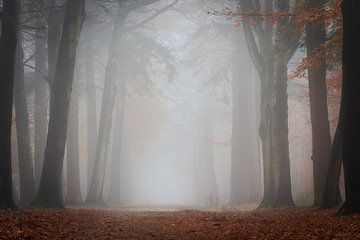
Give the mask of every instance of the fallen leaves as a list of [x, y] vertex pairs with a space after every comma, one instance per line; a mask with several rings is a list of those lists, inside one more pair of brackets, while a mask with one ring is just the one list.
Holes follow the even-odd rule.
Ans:
[[176, 212], [137, 212], [79, 209], [55, 210], [33, 209], [24, 209], [17, 213], [5, 212], [0, 212], [0, 239], [26, 239], [30, 240], [47, 239], [84, 239], [88, 240], [117, 239], [269, 239], [360, 239], [360, 215], [356, 215], [339, 218], [334, 217], [335, 210], [323, 211], [307, 208], [293, 208], [295, 209], [269, 210], [246, 212], [225, 211], [221, 212], [182, 211]]

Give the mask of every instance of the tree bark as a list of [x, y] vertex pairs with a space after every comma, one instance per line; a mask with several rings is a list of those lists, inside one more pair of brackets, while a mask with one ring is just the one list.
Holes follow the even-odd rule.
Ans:
[[[257, 190], [261, 184], [258, 180], [260, 176], [260, 170], [256, 164], [260, 157], [258, 153], [256, 137], [257, 132], [256, 129], [256, 112], [251, 110], [254, 106], [253, 101], [252, 87], [254, 79], [250, 79], [250, 74], [244, 74], [252, 67], [247, 65], [239, 66], [240, 59], [234, 59], [233, 79], [232, 78], [233, 103], [232, 141], [231, 154], [231, 192], [230, 203], [234, 205], [250, 203], [255, 202], [258, 198]], [[240, 56], [240, 52], [238, 52], [237, 56]]]
[[62, 27], [63, 11], [56, 9], [58, 7], [57, 0], [48, 0], [48, 6], [50, 10], [50, 14], [49, 12], [47, 19], [48, 27], [47, 41], [48, 47], [48, 82], [51, 90], [51, 86], [54, 80], [55, 71], [58, 51], [61, 39], [62, 29]]
[[35, 184], [33, 162], [29, 124], [29, 118], [27, 100], [24, 78], [23, 54], [23, 50], [21, 42], [21, 37], [19, 37], [16, 57], [15, 72], [15, 78], [14, 101], [16, 116], [17, 142], [18, 146], [19, 164], [20, 192], [20, 203], [25, 205], [30, 204], [34, 197], [36, 189]]
[[[287, 19], [279, 19], [276, 24], [274, 45], [275, 65], [274, 75], [275, 103], [275, 118], [274, 145], [275, 167], [275, 185], [276, 187], [275, 192], [276, 196], [274, 206], [277, 207], [283, 207], [294, 206], [291, 189], [290, 163], [289, 154], [289, 144], [288, 135], [289, 131], [288, 126], [288, 103], [287, 86], [288, 76], [287, 74], [288, 70], [287, 66], [288, 62], [287, 54], [288, 50], [288, 40], [286, 36], [287, 30]], [[289, 0], [279, 0], [277, 3], [277, 7], [278, 11], [283, 13], [289, 11]]]
[[[274, 125], [273, 121], [274, 115], [273, 86], [274, 76], [274, 56], [273, 35], [274, 33], [272, 24], [259, 24], [256, 26], [251, 26], [250, 17], [245, 17], [243, 25], [244, 32], [250, 56], [258, 73], [260, 81], [260, 121], [259, 132], [261, 143], [263, 170], [263, 179], [264, 189], [263, 198], [259, 206], [261, 208], [271, 207], [274, 203], [275, 199], [275, 170], [273, 150], [273, 137]], [[239, 4], [241, 11], [245, 14], [250, 11], [254, 11], [255, 9], [252, 2], [248, 0], [239, 0]], [[269, 13], [273, 12], [273, 1], [265, 1], [265, 11]], [[258, 36], [258, 41], [255, 40], [254, 32]]]
[[97, 117], [96, 91], [95, 76], [94, 67], [93, 44], [90, 39], [87, 45], [86, 57], [85, 62], [85, 75], [86, 79], [85, 83], [86, 89], [87, 118], [87, 156], [88, 160], [87, 167], [87, 177], [88, 191], [90, 187], [91, 178], [93, 170], [95, 156], [96, 150], [98, 124]]
[[[66, 147], [67, 151], [66, 157], [67, 157], [66, 167], [67, 167], [66, 175], [67, 179], [66, 184], [67, 184], [66, 199], [66, 203], [72, 205], [76, 205], [82, 203], [81, 189], [80, 184], [80, 162], [79, 130], [79, 99], [77, 86], [75, 86], [72, 93], [70, 109], [69, 118], [69, 125], [67, 135], [67, 143]], [[79, 79], [74, 80], [79, 82]]]
[[119, 175], [121, 164], [121, 151], [123, 132], [123, 123], [125, 111], [124, 106], [125, 108], [125, 96], [121, 97], [120, 105], [116, 113], [114, 131], [112, 144], [111, 165], [110, 188], [109, 201], [112, 203], [119, 204], [121, 201], [120, 183], [121, 179], [120, 173]]
[[[326, 178], [326, 174], [328, 169], [329, 163], [331, 144], [330, 126], [328, 116], [327, 94], [326, 77], [326, 60], [321, 58], [320, 66], [312, 67], [308, 67], [309, 94], [310, 102], [310, 108], [312, 132], [312, 136], [313, 154], [312, 152], [313, 168], [314, 196], [314, 206], [320, 206], [322, 202], [323, 194]], [[312, 58], [316, 57], [317, 49], [321, 47], [321, 45], [325, 45], [326, 37], [325, 22], [323, 18], [310, 22], [306, 26], [306, 35], [307, 57]], [[307, 8], [309, 10], [314, 10], [322, 7], [321, 2], [317, 0], [309, 0]]]
[[76, 51], [79, 39], [83, 21], [85, 17], [85, 0], [68, 0], [66, 4], [63, 31], [57, 61], [54, 82], [52, 87], [50, 105], [50, 115], [49, 128], [42, 174], [39, 189], [34, 204], [38, 205], [42, 207], [59, 208], [63, 208], [62, 183], [61, 185], [63, 162], [65, 148], [69, 111], [70, 101], [72, 90], [73, 79], [76, 56]]
[[[47, 106], [48, 108], [47, 99], [47, 85], [45, 73], [46, 71], [46, 39], [44, 35], [41, 30], [37, 30], [35, 36], [35, 75], [36, 77], [34, 86], [35, 92], [35, 100], [34, 104], [35, 110], [34, 118], [35, 118], [34, 134], [35, 170], [35, 174], [36, 184], [38, 185], [40, 180], [42, 169], [46, 141], [47, 133], [48, 120], [47, 119]], [[45, 27], [43, 26], [37, 26], [40, 27]]]
[[0, 75], [1, 79], [0, 84], [0, 107], [1, 111], [0, 124], [0, 199], [0, 209], [16, 209], [16, 206], [13, 200], [11, 154], [11, 138], [12, 118], [14, 90], [14, 72], [16, 51], [20, 8], [20, 0], [3, 0], [0, 44]]
[[341, 120], [341, 116], [340, 116], [338, 125], [335, 134], [331, 149], [330, 160], [328, 169], [326, 177], [326, 182], [324, 188], [323, 196], [322, 200], [321, 209], [327, 209], [332, 208], [338, 206], [341, 202], [341, 197], [339, 187], [339, 183], [341, 172], [342, 159], [341, 154], [341, 129], [342, 125]]
[[345, 215], [360, 212], [360, 180], [359, 176], [360, 168], [360, 150], [359, 152], [360, 141], [359, 137], [360, 133], [360, 74], [359, 68], [357, 63], [360, 57], [360, 2], [357, 0], [343, 0], [342, 4], [343, 22], [343, 54], [342, 58], [343, 64], [343, 82], [342, 89], [341, 110], [342, 132], [341, 136], [342, 150], [342, 155], [344, 167], [345, 185], [346, 198], [344, 203], [338, 213], [340, 215]]

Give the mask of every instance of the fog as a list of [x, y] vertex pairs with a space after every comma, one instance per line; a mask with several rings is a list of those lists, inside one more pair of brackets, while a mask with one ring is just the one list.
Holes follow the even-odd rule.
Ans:
[[[244, 123], [243, 128], [256, 127], [257, 105], [252, 102], [257, 94], [256, 77], [250, 61], [240, 28], [222, 16], [213, 16], [208, 12], [223, 9], [228, 5], [214, 1], [158, 1], [128, 13], [123, 13], [118, 8], [118, 3], [88, 6], [88, 15], [81, 36], [80, 47], [76, 68], [79, 73], [79, 85], [86, 80], [83, 73], [83, 55], [94, 56], [94, 72], [96, 88], [97, 113], [98, 125], [100, 113], [107, 59], [111, 53], [116, 51], [117, 66], [112, 73], [117, 91], [112, 122], [112, 128], [107, 159], [106, 187], [104, 193], [106, 201], [116, 204], [133, 205], [162, 205], [207, 206], [227, 204], [230, 200], [231, 166], [232, 81], [235, 77], [252, 92], [240, 112], [256, 121]], [[81, 127], [83, 139], [86, 139], [86, 100], [80, 93]], [[82, 190], [85, 197], [87, 188], [85, 159], [95, 157], [86, 155], [86, 143], [82, 148]], [[251, 191], [251, 187], [257, 188], [257, 195], [253, 200], [260, 199], [260, 159], [258, 159], [256, 186], [247, 183], [243, 192]], [[114, 24], [118, 21], [124, 21], [112, 47], [113, 36]], [[86, 44], [89, 40], [93, 42], [93, 52], [89, 53]], [[254, 149], [259, 149], [258, 140], [250, 144], [255, 145]], [[243, 65], [241, 72], [233, 72]], [[122, 14], [127, 14], [126, 19], [120, 19]], [[243, 154], [251, 157], [252, 152]], [[243, 136], [244, 141], [251, 136]], [[244, 179], [252, 176], [243, 176]]]
[[[101, 189], [103, 202], [111, 206], [183, 206], [216, 207], [245, 204], [260, 204], [264, 190], [264, 167], [260, 131], [261, 86], [258, 71], [249, 53], [243, 28], [238, 16], [232, 16], [228, 13], [237, 9], [237, 1], [195, 0], [167, 0], [135, 1], [86, 1], [86, 18], [83, 25], [77, 50], [73, 89], [72, 93], [63, 176], [63, 193], [65, 197], [71, 194], [69, 189], [80, 188], [82, 200], [93, 203], [88, 195], [92, 187]], [[311, 137], [309, 102], [306, 97], [307, 82], [300, 78], [292, 78], [288, 83], [289, 150], [292, 193], [297, 205], [311, 205], [313, 200]], [[25, 76], [28, 94], [31, 125], [36, 125], [36, 114], [30, 109], [38, 109], [33, 79], [44, 73], [39, 71], [34, 43], [42, 39], [37, 30], [22, 33], [26, 42], [23, 46], [25, 59], [29, 59], [25, 66]], [[296, 69], [304, 56], [304, 49], [300, 46], [288, 66], [289, 75]], [[35, 151], [43, 151], [46, 143], [34, 143]], [[50, 106], [46, 104], [45, 117], [49, 118]], [[41, 165], [42, 157], [35, 157], [34, 163]], [[45, 100], [49, 101], [49, 90], [47, 86]], [[69, 162], [75, 157], [79, 163]], [[19, 181], [15, 176], [14, 181], [17, 186]]]

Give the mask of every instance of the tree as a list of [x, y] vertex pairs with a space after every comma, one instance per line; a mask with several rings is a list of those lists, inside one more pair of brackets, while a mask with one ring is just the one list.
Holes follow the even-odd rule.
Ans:
[[47, 35], [48, 55], [48, 82], [51, 89], [51, 84], [53, 83], [54, 79], [56, 65], [57, 57], [59, 46], [61, 39], [62, 29], [63, 9], [61, 5], [61, 9], [57, 0], [47, 0], [47, 4], [48, 10], [47, 19], [46, 19], [48, 27]]
[[29, 124], [29, 119], [27, 99], [25, 87], [23, 58], [24, 56], [23, 52], [23, 48], [21, 40], [21, 34], [19, 33], [18, 45], [16, 57], [15, 72], [15, 80], [14, 99], [14, 103], [16, 115], [16, 126], [17, 138], [19, 161], [20, 192], [20, 203], [25, 204], [29, 204], [33, 199], [35, 195], [36, 191], [34, 175], [33, 161], [32, 154], [30, 133]]
[[72, 93], [70, 109], [69, 116], [69, 125], [67, 135], [66, 155], [67, 159], [66, 166], [66, 175], [67, 179], [66, 182], [67, 187], [66, 196], [66, 203], [74, 205], [82, 203], [81, 189], [80, 184], [80, 157], [79, 134], [79, 93], [77, 81], [79, 81], [79, 74], [78, 72], [77, 77], [74, 88]]
[[65, 12], [63, 30], [57, 60], [54, 82], [52, 87], [50, 103], [50, 113], [49, 128], [45, 152], [43, 169], [38, 192], [34, 202], [34, 204], [44, 207], [54, 207], [59, 208], [63, 207], [62, 185], [61, 183], [63, 163], [65, 148], [70, 102], [71, 97], [77, 47], [83, 22], [85, 17], [85, 0], [68, 0], [65, 7]]
[[339, 121], [339, 122], [337, 127], [331, 148], [329, 159], [329, 165], [328, 170], [326, 176], [326, 181], [324, 186], [323, 195], [321, 206], [321, 209], [328, 209], [339, 205], [341, 201], [341, 197], [339, 187], [339, 183], [341, 172], [342, 159], [341, 154], [341, 147], [342, 149], [341, 142], [341, 130], [342, 126], [341, 115]]
[[[294, 204], [292, 197], [290, 168], [288, 131], [288, 96], [287, 92], [288, 72], [288, 63], [297, 49], [299, 38], [296, 33], [293, 37], [289, 28], [293, 26], [290, 17], [281, 17], [276, 21], [274, 47], [274, 57], [275, 61], [274, 72], [274, 100], [275, 105], [274, 110], [274, 143], [273, 141], [275, 164], [275, 200], [274, 207], [293, 206]], [[290, 11], [290, 0], [279, 0], [276, 4], [277, 11], [282, 14], [289, 15]]]
[[242, 52], [238, 49], [235, 54], [233, 61], [234, 61], [232, 72], [233, 76], [232, 83], [232, 101], [233, 107], [232, 114], [233, 124], [232, 122], [231, 171], [231, 192], [230, 203], [235, 205], [256, 202], [259, 197], [261, 183], [260, 172], [260, 157], [257, 139], [257, 127], [256, 110], [253, 109], [257, 107], [255, 102], [257, 97], [254, 90], [254, 86], [256, 83], [251, 74], [244, 74], [252, 68], [249, 64], [241, 63]]
[[[250, 55], [254, 63], [259, 75], [261, 87], [260, 128], [260, 135], [262, 146], [262, 151], [264, 175], [264, 197], [259, 207], [272, 207], [293, 206], [293, 202], [291, 194], [290, 163], [289, 156], [287, 107], [287, 65], [297, 49], [300, 37], [298, 31], [286, 31], [289, 29], [294, 29], [295, 25], [291, 17], [289, 5], [289, 0], [285, 0], [277, 1], [275, 7], [272, 1], [266, 1], [263, 7], [260, 1], [254, 1], [240, 0], [239, 4], [241, 12], [245, 37]], [[296, 1], [294, 11], [298, 11], [301, 5], [301, 1]], [[253, 24], [251, 20], [261, 21], [261, 23]], [[271, 25], [274, 20], [276, 24], [275, 28]], [[259, 14], [250, 14], [255, 11]], [[270, 16], [269, 19], [261, 16]], [[259, 11], [264, 10], [264, 14]], [[276, 15], [274, 10], [277, 10]]]
[[34, 142], [35, 164], [35, 174], [36, 184], [38, 185], [40, 180], [42, 169], [46, 140], [48, 120], [47, 119], [47, 110], [48, 106], [47, 95], [48, 89], [45, 72], [46, 72], [46, 26], [45, 19], [40, 15], [44, 10], [44, 2], [40, 0], [32, 2], [34, 11], [37, 12], [36, 16], [35, 25], [35, 71], [35, 77], [34, 90], [35, 94], [34, 103], [34, 108], [35, 112], [34, 117], [35, 122], [34, 131]]
[[[261, 86], [260, 101], [260, 121], [259, 134], [261, 139], [263, 164], [264, 192], [263, 199], [259, 207], [271, 207], [275, 200], [275, 181], [273, 155], [272, 131], [273, 131], [272, 122], [274, 109], [273, 102], [269, 100], [272, 99], [273, 91], [272, 85], [274, 80], [274, 70], [273, 37], [274, 33], [272, 24], [267, 23], [259, 25], [251, 25], [251, 16], [246, 16], [246, 13], [255, 10], [255, 8], [252, 1], [243, 0], [239, 0], [239, 6], [243, 15], [245, 15], [243, 19], [243, 27], [246, 41], [251, 59], [253, 61], [259, 76]], [[265, 1], [265, 11], [269, 13], [273, 12], [273, 5], [272, 1]], [[256, 41], [255, 34], [259, 40], [260, 41]]]
[[[322, 202], [324, 187], [326, 179], [326, 174], [328, 169], [331, 145], [330, 125], [329, 122], [327, 102], [326, 69], [326, 59], [320, 59], [318, 66], [309, 66], [308, 71], [309, 91], [312, 132], [312, 136], [313, 154], [312, 152], [313, 168], [314, 194], [314, 205], [319, 207]], [[307, 57], [310, 58], [315, 57], [318, 48], [325, 45], [326, 37], [325, 20], [320, 14], [319, 18], [308, 22], [305, 27], [306, 35]], [[315, 0], [309, 0], [307, 6], [307, 10], [313, 11], [316, 9], [323, 9], [321, 1]]]
[[360, 154], [359, 150], [360, 142], [359, 138], [360, 132], [360, 80], [360, 72], [357, 64], [360, 56], [360, 48], [359, 44], [360, 38], [360, 2], [356, 0], [343, 0], [342, 4], [343, 22], [343, 55], [342, 59], [343, 63], [343, 80], [341, 104], [340, 117], [342, 125], [342, 132], [341, 136], [342, 148], [342, 155], [344, 167], [346, 197], [345, 201], [338, 213], [340, 215], [345, 215], [360, 212], [360, 181], [359, 177], [360, 167]]
[[[116, 18], [116, 23], [113, 30], [106, 70], [103, 96], [102, 101], [99, 127], [95, 158], [94, 163], [93, 172], [86, 202], [91, 203], [103, 203], [103, 192], [108, 151], [112, 126], [113, 109], [115, 104], [115, 98], [117, 93], [116, 82], [116, 73], [118, 66], [118, 59], [120, 48], [119, 43], [122, 36], [142, 26], [178, 2], [178, 0], [175, 0], [173, 3], [159, 11], [148, 19], [146, 19], [139, 23], [124, 29], [124, 26], [128, 15], [134, 11], [158, 1], [159, 0], [148, 0], [150, 1], [124, 3], [124, 5], [119, 6], [118, 16]], [[121, 82], [120, 87], [121, 88], [125, 87], [124, 82]]]
[[116, 94], [115, 79], [115, 72], [117, 68], [117, 61], [118, 49], [117, 42], [126, 19], [128, 12], [120, 13], [122, 9], [119, 6], [119, 15], [115, 24], [112, 37], [106, 72], [102, 102], [101, 110], [100, 125], [99, 127], [93, 171], [87, 197], [86, 202], [91, 203], [103, 203], [103, 190], [105, 177], [107, 153], [108, 153], [108, 147], [110, 139], [110, 135], [112, 126], [112, 117], [115, 98]]
[[4, 0], [3, 3], [1, 25], [0, 50], [0, 75], [1, 79], [0, 92], [0, 107], [1, 111], [0, 124], [0, 198], [0, 208], [5, 209], [15, 209], [16, 206], [13, 200], [12, 191], [12, 177], [11, 154], [11, 137], [12, 119], [14, 79], [15, 58], [16, 54], [18, 34], [19, 17], [20, 9], [20, 0]]
[[97, 118], [96, 92], [94, 65], [93, 43], [91, 37], [86, 44], [87, 48], [85, 62], [85, 76], [86, 96], [87, 130], [87, 154], [88, 158], [87, 167], [87, 176], [88, 190], [90, 185], [93, 168], [96, 149], [94, 146], [96, 146], [97, 138], [98, 123]]

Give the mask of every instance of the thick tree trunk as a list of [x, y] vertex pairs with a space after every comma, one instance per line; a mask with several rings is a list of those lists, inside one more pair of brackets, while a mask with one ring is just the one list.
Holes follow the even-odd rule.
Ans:
[[344, 167], [346, 198], [344, 203], [338, 214], [343, 215], [360, 212], [360, 180], [359, 176], [360, 168], [360, 150], [359, 152], [360, 140], [359, 138], [360, 132], [360, 71], [358, 65], [358, 61], [360, 57], [360, 1], [356, 0], [345, 0], [342, 2], [343, 22], [343, 80], [341, 106], [341, 121], [342, 127], [341, 129], [342, 155]]
[[[330, 125], [328, 118], [327, 96], [326, 75], [326, 62], [324, 58], [320, 62], [320, 66], [312, 67], [308, 68], [309, 91], [310, 101], [310, 107], [312, 131], [312, 136], [313, 152], [312, 156], [313, 164], [314, 199], [314, 206], [320, 206], [322, 202], [323, 194], [329, 162], [331, 145]], [[323, 18], [316, 21], [312, 21], [306, 25], [306, 33], [307, 55], [310, 59], [316, 57], [316, 51], [320, 46], [325, 44], [326, 38], [325, 22]], [[318, 0], [310, 0], [308, 4], [308, 10], [314, 10], [322, 6]]]
[[67, 160], [66, 165], [67, 169], [66, 174], [67, 179], [66, 184], [67, 184], [66, 199], [66, 204], [74, 205], [82, 203], [81, 189], [80, 184], [80, 162], [79, 130], [79, 98], [78, 94], [77, 86], [75, 86], [72, 94], [71, 101], [69, 117], [69, 125], [67, 135], [67, 146], [66, 144], [67, 154], [66, 153]]
[[51, 86], [54, 80], [55, 71], [58, 51], [61, 39], [62, 29], [63, 12], [60, 10], [55, 8], [57, 8], [58, 7], [57, 0], [48, 0], [48, 6], [50, 10], [50, 12], [47, 17], [48, 29], [47, 43], [48, 45], [48, 82], [51, 90]]
[[[288, 135], [289, 131], [288, 126], [288, 105], [287, 84], [288, 78], [287, 71], [288, 57], [287, 59], [288, 45], [288, 40], [286, 36], [287, 19], [279, 19], [276, 25], [274, 46], [275, 66], [274, 74], [275, 104], [274, 146], [275, 168], [275, 192], [276, 196], [274, 206], [277, 207], [281, 207], [294, 206], [291, 189], [290, 163], [289, 154], [289, 144]], [[278, 12], [288, 12], [289, 8], [289, 0], [279, 0], [277, 3]]]
[[274, 128], [273, 123], [274, 107], [273, 94], [274, 94], [272, 85], [274, 80], [273, 76], [274, 68], [274, 60], [272, 40], [273, 36], [273, 32], [272, 27], [268, 26], [266, 33], [266, 39], [263, 39], [264, 43], [263, 44], [264, 60], [265, 67], [263, 72], [259, 72], [261, 93], [260, 94], [260, 122], [259, 133], [261, 141], [262, 150], [263, 172], [263, 179], [264, 189], [263, 198], [259, 206], [261, 208], [271, 207], [274, 203], [275, 199], [275, 168], [274, 159], [273, 133]]
[[339, 187], [339, 183], [341, 172], [342, 159], [341, 154], [341, 125], [342, 127], [341, 119], [340, 115], [339, 121], [334, 138], [331, 149], [330, 159], [329, 166], [326, 177], [326, 183], [325, 183], [323, 195], [321, 207], [323, 209], [327, 209], [332, 208], [338, 206], [341, 202], [341, 197]]
[[[275, 104], [273, 96], [274, 67], [273, 26], [270, 24], [264, 24], [261, 35], [257, 34], [258, 38], [258, 41], [255, 40], [254, 32], [258, 33], [257, 31], [253, 30], [249, 18], [244, 18], [244, 24], [243, 24], [245, 36], [250, 55], [257, 70], [260, 80], [260, 120], [259, 133], [261, 141], [263, 172], [263, 181], [264, 189], [263, 198], [259, 206], [261, 208], [269, 207], [273, 206], [275, 199], [275, 168], [273, 150], [274, 118], [274, 104]], [[238, 2], [240, 7], [243, 12], [252, 11], [254, 10], [253, 6], [249, 0], [242, 0]], [[273, 1], [265, 1], [265, 12], [273, 12]]]
[[35, 183], [34, 174], [31, 145], [31, 141], [29, 125], [29, 118], [27, 100], [24, 78], [23, 53], [22, 45], [19, 37], [19, 40], [16, 57], [15, 72], [15, 80], [14, 101], [16, 116], [17, 142], [18, 146], [19, 164], [20, 190], [20, 203], [26, 205], [30, 203], [33, 199], [35, 195]]
[[12, 181], [11, 150], [11, 135], [12, 121], [13, 99], [14, 95], [13, 91], [14, 87], [14, 74], [15, 60], [17, 45], [18, 26], [19, 24], [20, 0], [3, 0], [0, 45], [0, 75], [1, 79], [0, 84], [0, 107], [1, 111], [0, 124], [0, 198], [0, 208], [5, 209], [16, 209], [16, 206], [13, 200]]
[[86, 91], [87, 117], [87, 156], [88, 160], [87, 165], [87, 179], [88, 191], [90, 187], [91, 178], [93, 170], [96, 148], [97, 137], [98, 123], [97, 118], [96, 91], [95, 76], [94, 67], [93, 44], [91, 40], [87, 43], [87, 47], [85, 63], [85, 73], [86, 81], [85, 79]]
[[44, 164], [39, 188], [34, 204], [44, 207], [52, 207], [59, 208], [63, 207], [62, 184], [61, 185], [63, 162], [65, 148], [70, 102], [72, 88], [77, 46], [80, 35], [82, 25], [85, 15], [85, 0], [68, 0], [66, 4], [63, 30], [56, 67], [55, 77], [51, 92], [49, 128], [47, 142], [45, 152]]

